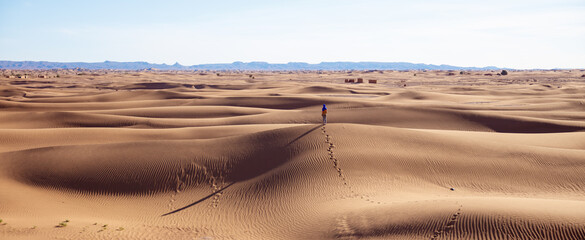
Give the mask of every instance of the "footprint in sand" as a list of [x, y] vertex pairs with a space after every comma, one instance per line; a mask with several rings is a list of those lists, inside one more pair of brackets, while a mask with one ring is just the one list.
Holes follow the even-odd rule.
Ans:
[[446, 225], [442, 228], [434, 232], [432, 238], [431, 236], [431, 240], [437, 239], [439, 237], [445, 233], [450, 231], [454, 229], [460, 215], [461, 215], [461, 211], [462, 205], [460, 205], [460, 206], [456, 212], [449, 217], [449, 220]]
[[[325, 126], [324, 126], [320, 129], [322, 129], [322, 133], [325, 135], [326, 139], [325, 139], [329, 146], [327, 150], [329, 157], [333, 164], [333, 168], [337, 171], [338, 175], [338, 176], [341, 180], [344, 186], [348, 188], [350, 190], [351, 194], [346, 197], [351, 198], [355, 198], [359, 197], [365, 201], [376, 205], [376, 201], [371, 200], [369, 196], [356, 194], [355, 192], [348, 182], [343, 170], [340, 166], [339, 160], [335, 157], [335, 154], [333, 150], [335, 147], [335, 145], [332, 141], [332, 137], [327, 132], [325, 128]], [[377, 202], [378, 204], [382, 204], [379, 202]]]

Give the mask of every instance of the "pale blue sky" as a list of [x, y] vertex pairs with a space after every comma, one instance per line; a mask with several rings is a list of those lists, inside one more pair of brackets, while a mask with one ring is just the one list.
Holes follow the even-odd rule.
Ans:
[[71, 61], [99, 62], [104, 61], [143, 61], [159, 63], [191, 65], [206, 63], [227, 63], [235, 61], [265, 61], [273, 63], [300, 62], [318, 63], [324, 61], [362, 61], [407, 62], [481, 67], [488, 66], [519, 68], [585, 68], [585, 0], [521, 0], [493, 1], [457, 0], [443, 1], [417, 0], [406, 1], [356, 0], [271, 1], [263, 0], [237, 1], [233, 0], [221, 1], [58, 1], [18, 1], [0, 0], [0, 60]]

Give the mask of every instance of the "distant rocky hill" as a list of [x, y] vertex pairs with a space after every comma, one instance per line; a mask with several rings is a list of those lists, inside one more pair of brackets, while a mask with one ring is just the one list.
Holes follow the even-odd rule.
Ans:
[[144, 62], [119, 62], [109, 61], [93, 63], [79, 62], [58, 62], [36, 61], [0, 61], [0, 69], [74, 69], [78, 68], [83, 69], [105, 69], [128, 70], [159, 69], [157, 70], [263, 70], [272, 71], [295, 70], [424, 70], [489, 70], [500, 69], [492, 66], [480, 68], [476, 67], [463, 67], [446, 65], [419, 64], [403, 62], [323, 62], [316, 64], [312, 64], [301, 62], [291, 62], [284, 64], [273, 64], [265, 62], [237, 62], [221, 64], [205, 64], [188, 66], [184, 66], [177, 63], [172, 65], [162, 64], [155, 64]]

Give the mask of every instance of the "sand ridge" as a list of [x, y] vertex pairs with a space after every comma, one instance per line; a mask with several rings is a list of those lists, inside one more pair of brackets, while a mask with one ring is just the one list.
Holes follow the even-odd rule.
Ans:
[[[580, 70], [512, 72], [506, 76], [485, 76], [486, 72], [471, 72], [455, 75], [440, 71], [310, 72], [223, 72], [219, 74], [192, 72], [99, 72], [67, 75], [50, 79], [0, 79], [0, 238], [5, 239], [585, 239], [585, 87]], [[345, 84], [344, 78], [378, 79], [378, 84]], [[329, 109], [327, 126], [320, 124], [320, 108], [324, 103]]]

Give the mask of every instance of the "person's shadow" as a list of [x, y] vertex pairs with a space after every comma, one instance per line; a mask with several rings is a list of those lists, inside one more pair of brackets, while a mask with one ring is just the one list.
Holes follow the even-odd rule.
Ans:
[[216, 191], [211, 194], [200, 199], [188, 205], [170, 212], [166, 213], [160, 216], [165, 216], [179, 212], [198, 204], [206, 200], [219, 193], [223, 191], [234, 184], [236, 182], [233, 182]]
[[323, 125], [317, 125], [317, 126], [300, 135], [300, 136], [296, 138], [287, 144], [286, 146], [288, 146], [297, 141], [308, 134], [317, 129], [321, 126]]

